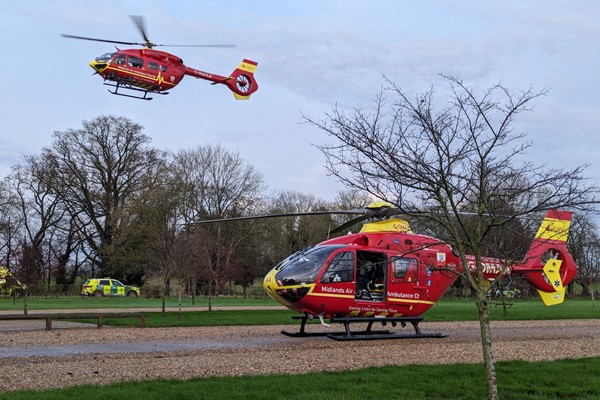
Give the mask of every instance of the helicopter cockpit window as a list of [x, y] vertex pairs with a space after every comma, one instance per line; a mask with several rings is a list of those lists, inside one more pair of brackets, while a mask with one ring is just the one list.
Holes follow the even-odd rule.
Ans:
[[139, 68], [142, 68], [143, 66], [143, 59], [136, 57], [129, 56], [128, 59], [128, 66]]
[[351, 282], [354, 278], [354, 254], [351, 252], [343, 252], [335, 255], [324, 274], [321, 280], [322, 283]]
[[111, 60], [114, 56], [117, 53], [113, 52], [109, 52], [95, 58], [95, 61], [98, 62], [107, 62]]
[[308, 250], [296, 253], [290, 258], [285, 261], [278, 272], [275, 276], [277, 283], [281, 286], [295, 285], [307, 283], [314, 283], [319, 272], [322, 267], [331, 253], [340, 248], [344, 247], [344, 245], [336, 245], [334, 246], [316, 246]]
[[115, 64], [120, 65], [125, 65], [126, 55], [122, 54], [118, 56], [117, 57], [115, 60]]

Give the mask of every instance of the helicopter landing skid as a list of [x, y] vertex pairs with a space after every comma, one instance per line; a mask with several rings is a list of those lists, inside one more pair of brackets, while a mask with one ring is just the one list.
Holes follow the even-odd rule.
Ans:
[[[322, 332], [307, 333], [305, 330], [307, 319], [311, 319], [315, 316], [305, 314], [304, 316], [293, 316], [292, 318], [301, 320], [301, 324], [300, 331], [296, 333], [281, 331], [282, 334], [292, 337], [314, 337], [325, 336], [337, 341], [360, 340], [400, 339], [421, 338], [443, 338], [448, 336], [440, 333], [422, 333], [418, 325], [422, 318], [406, 317], [344, 317], [340, 318], [334, 317], [329, 321], [341, 323], [344, 325], [345, 331], [332, 333]], [[403, 328], [409, 322], [413, 327], [416, 333], [395, 333], [388, 330], [373, 330], [372, 327], [375, 322], [381, 323], [384, 327], [389, 322], [394, 328], [399, 322]], [[356, 322], [367, 323], [367, 328], [362, 331], [351, 331], [350, 324]]]
[[[104, 85], [109, 86], [114, 88], [114, 90], [107, 90], [112, 94], [127, 97], [139, 99], [144, 100], [152, 100], [152, 97], [147, 97], [149, 93], [164, 95], [168, 95], [168, 92], [151, 91], [134, 86], [127, 81], [119, 80], [114, 83], [110, 82], [104, 82]], [[138, 96], [119, 92], [119, 89], [130, 90], [135, 92], [139, 92], [143, 93], [143, 96]]]

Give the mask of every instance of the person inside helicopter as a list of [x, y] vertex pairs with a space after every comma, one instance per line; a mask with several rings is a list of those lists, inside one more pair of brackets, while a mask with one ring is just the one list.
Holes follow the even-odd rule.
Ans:
[[357, 252], [357, 274], [355, 298], [365, 300], [384, 301], [384, 286], [387, 261], [385, 254], [377, 253]]

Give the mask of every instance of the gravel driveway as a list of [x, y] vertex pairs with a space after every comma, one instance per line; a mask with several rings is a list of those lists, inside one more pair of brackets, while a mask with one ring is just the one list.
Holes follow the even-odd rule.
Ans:
[[[5, 331], [0, 334], [0, 391], [20, 389], [41, 389], [83, 384], [104, 384], [117, 381], [162, 378], [183, 378], [215, 376], [277, 373], [299, 373], [321, 370], [342, 370], [384, 365], [456, 363], [461, 362], [473, 363], [482, 362], [478, 322], [456, 322], [430, 323], [424, 322], [419, 325], [424, 332], [441, 332], [450, 336], [442, 339], [417, 339], [338, 342], [325, 338], [289, 338], [278, 333], [283, 329], [292, 330], [292, 326], [161, 328], [107, 328], [100, 330], [93, 328], [60, 329], [51, 331]], [[500, 360], [519, 359], [533, 361], [600, 356], [600, 320], [559, 320], [555, 321], [500, 321], [492, 323], [496, 358]], [[329, 329], [321, 326], [310, 326], [311, 331]]]

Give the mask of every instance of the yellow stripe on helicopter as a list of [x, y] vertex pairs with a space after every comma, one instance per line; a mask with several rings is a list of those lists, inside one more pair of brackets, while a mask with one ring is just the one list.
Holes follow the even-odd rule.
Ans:
[[562, 220], [550, 218], [545, 218], [542, 223], [535, 237], [536, 238], [566, 242], [567, 240], [570, 224], [570, 220]]

